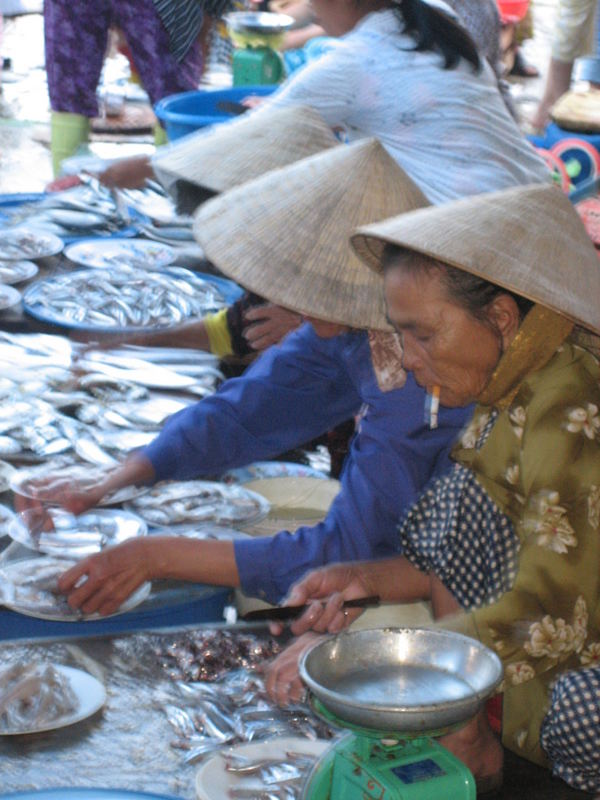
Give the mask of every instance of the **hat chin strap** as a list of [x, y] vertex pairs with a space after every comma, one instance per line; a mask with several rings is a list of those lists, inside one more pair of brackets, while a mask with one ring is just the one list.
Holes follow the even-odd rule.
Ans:
[[552, 357], [558, 348], [571, 333], [574, 324], [565, 317], [537, 303], [527, 314], [512, 342], [500, 359], [487, 385], [477, 399], [480, 404], [495, 407], [502, 411], [509, 407], [517, 393], [523, 380], [530, 374], [542, 368]]

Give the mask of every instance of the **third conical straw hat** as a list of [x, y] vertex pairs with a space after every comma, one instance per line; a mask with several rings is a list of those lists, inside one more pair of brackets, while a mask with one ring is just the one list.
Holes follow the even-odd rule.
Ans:
[[164, 186], [169, 189], [176, 181], [183, 180], [217, 193], [224, 191], [259, 176], [272, 169], [281, 167], [340, 144], [331, 130], [314, 109], [298, 106], [280, 109], [264, 109], [243, 115], [228, 123], [217, 125], [190, 135], [165, 148], [153, 160], [153, 168]]
[[351, 239], [356, 252], [375, 270], [381, 270], [381, 260], [385, 244], [390, 243], [425, 254], [476, 275], [547, 307], [596, 332], [600, 332], [600, 266], [595, 249], [570, 201], [557, 187], [545, 184], [525, 186], [473, 197], [403, 215], [360, 229]]
[[226, 275], [272, 302], [306, 315], [354, 327], [387, 329], [381, 279], [362, 265], [349, 245], [349, 235], [356, 226], [426, 205], [427, 201], [423, 194], [376, 140], [370, 139], [351, 145], [338, 147], [268, 174], [205, 203], [195, 215], [194, 233], [207, 255]]

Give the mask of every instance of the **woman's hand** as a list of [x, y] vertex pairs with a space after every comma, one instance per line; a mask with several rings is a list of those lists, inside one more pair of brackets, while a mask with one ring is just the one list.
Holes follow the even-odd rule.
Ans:
[[[369, 590], [367, 583], [362, 577], [360, 567], [356, 565], [341, 564], [316, 570], [310, 573], [295, 585], [283, 604], [290, 606], [309, 604], [309, 608], [301, 617], [293, 622], [290, 627], [293, 633], [299, 636], [310, 630], [322, 633], [336, 633], [345, 628], [363, 612], [359, 609], [343, 610], [344, 600], [368, 596], [376, 593]], [[281, 634], [282, 626], [277, 623], [271, 623], [271, 632], [275, 635]]]
[[88, 614], [97, 612], [103, 615], [114, 613], [133, 592], [142, 584], [153, 577], [153, 566], [152, 557], [153, 543], [151, 539], [135, 538], [80, 561], [60, 576], [58, 584], [59, 591], [66, 595], [70, 605]]
[[266, 304], [251, 308], [244, 313], [244, 321], [251, 323], [244, 329], [243, 334], [249, 345], [255, 350], [262, 350], [280, 341], [285, 335], [299, 326], [302, 322], [300, 315], [272, 304]]
[[305, 651], [322, 637], [312, 633], [307, 633], [296, 640], [278, 655], [266, 668], [266, 689], [269, 696], [273, 701], [282, 706], [301, 701], [305, 691], [305, 687], [300, 678], [298, 667], [300, 658]]
[[116, 162], [98, 174], [97, 177], [102, 184], [110, 188], [123, 188], [136, 189], [143, 188], [147, 179], [155, 178], [150, 159], [146, 156], [141, 156], [132, 158], [123, 159]]
[[35, 510], [40, 512], [49, 505], [57, 505], [75, 514], [79, 514], [98, 505], [107, 492], [104, 481], [91, 484], [85, 481], [80, 482], [57, 475], [44, 478], [31, 482], [34, 496], [28, 497], [15, 493], [14, 503], [16, 511]]

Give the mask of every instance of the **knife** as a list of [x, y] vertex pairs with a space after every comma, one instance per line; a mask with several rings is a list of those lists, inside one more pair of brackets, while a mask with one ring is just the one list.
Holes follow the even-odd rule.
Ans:
[[[269, 608], [256, 610], [248, 612], [240, 618], [246, 622], [264, 621], [268, 620], [279, 621], [292, 620], [297, 618], [303, 614], [310, 606], [310, 604], [296, 606], [280, 606]], [[380, 602], [380, 597], [376, 595], [366, 597], [351, 599], [344, 602], [342, 608], [344, 609], [374, 607], [379, 606]]]

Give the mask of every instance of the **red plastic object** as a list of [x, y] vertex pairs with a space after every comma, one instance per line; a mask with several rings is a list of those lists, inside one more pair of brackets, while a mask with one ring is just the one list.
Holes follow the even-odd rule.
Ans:
[[575, 207], [580, 216], [588, 234], [597, 248], [600, 246], [600, 198], [596, 197], [592, 197], [583, 200], [576, 204]]
[[570, 178], [575, 186], [579, 183], [596, 178], [600, 175], [600, 154], [594, 145], [583, 139], [576, 137], [566, 137], [555, 143], [551, 148], [551, 153], [558, 157], [567, 165], [571, 162], [579, 163], [578, 174]]
[[568, 174], [564, 163], [559, 156], [550, 150], [536, 147], [536, 151], [543, 159], [550, 170], [557, 179], [561, 189], [568, 195], [572, 187], [570, 178]]
[[518, 23], [524, 18], [528, 10], [530, 4], [530, 0], [496, 0], [500, 14], [501, 20], [503, 24]]

